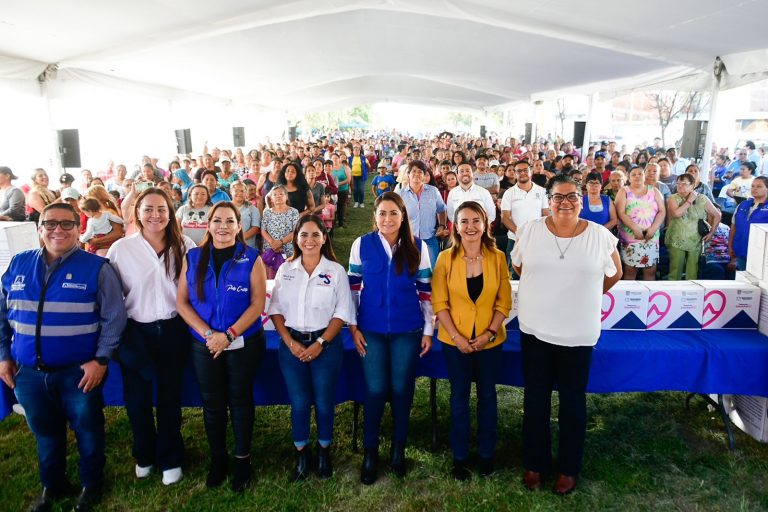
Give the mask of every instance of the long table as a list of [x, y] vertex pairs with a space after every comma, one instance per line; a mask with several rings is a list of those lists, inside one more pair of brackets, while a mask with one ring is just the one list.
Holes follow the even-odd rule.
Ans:
[[[668, 331], [604, 331], [594, 352], [588, 391], [594, 393], [667, 391], [681, 391], [700, 394], [735, 394], [768, 396], [768, 338], [755, 331], [726, 330]], [[253, 387], [256, 405], [288, 404], [288, 397], [278, 363], [277, 348], [280, 341], [276, 331], [267, 331], [267, 352]], [[342, 334], [345, 351], [343, 368], [337, 390], [337, 402], [362, 401], [364, 397], [364, 384], [360, 362], [347, 329]], [[511, 331], [502, 351], [503, 363], [499, 384], [523, 386], [521, 354], [518, 331]], [[447, 371], [440, 344], [436, 339], [432, 350], [418, 362], [418, 375], [435, 379], [447, 379]], [[112, 361], [103, 391], [106, 405], [118, 406], [123, 404], [122, 380], [118, 365]], [[201, 406], [198, 386], [190, 362], [186, 370], [183, 402], [185, 406]], [[12, 392], [4, 384], [0, 384], [0, 420], [9, 415], [15, 399]], [[431, 388], [434, 394], [435, 387], [433, 379]]]

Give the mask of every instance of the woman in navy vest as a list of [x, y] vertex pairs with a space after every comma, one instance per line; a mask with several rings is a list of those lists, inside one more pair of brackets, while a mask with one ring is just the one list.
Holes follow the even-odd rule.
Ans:
[[332, 442], [335, 411], [336, 384], [341, 370], [343, 355], [342, 339], [338, 335], [344, 323], [354, 322], [354, 309], [346, 271], [336, 260], [330, 240], [322, 219], [315, 215], [304, 215], [298, 222], [293, 233], [295, 254], [277, 270], [268, 312], [281, 339], [278, 356], [291, 404], [292, 435], [297, 457], [293, 480], [298, 481], [309, 477], [310, 451], [309, 445], [311, 406], [315, 404], [318, 444], [317, 474], [323, 479], [332, 476], [330, 448]]
[[391, 399], [393, 423], [390, 468], [395, 475], [402, 477], [406, 471], [405, 451], [410, 413], [414, 394], [417, 360], [431, 349], [433, 332], [431, 294], [431, 265], [426, 244], [412, 235], [405, 205], [400, 196], [392, 192], [386, 192], [376, 199], [374, 216], [375, 230], [355, 240], [352, 246], [349, 261], [349, 279], [353, 293], [360, 293], [356, 325], [350, 325], [356, 348], [361, 357], [366, 385], [363, 430], [364, 459], [361, 474], [361, 483], [372, 485], [377, 478], [378, 444], [382, 416], [387, 399]]
[[228, 455], [226, 445], [227, 415], [231, 414], [235, 442], [232, 487], [234, 492], [242, 492], [250, 480], [251, 467], [250, 456], [254, 416], [254, 406], [252, 392], [253, 379], [265, 352], [265, 337], [260, 316], [264, 309], [266, 292], [266, 273], [257, 249], [247, 246], [243, 238], [238, 207], [230, 202], [219, 202], [214, 205], [208, 215], [208, 230], [201, 245], [188, 253], [180, 279], [177, 303], [179, 313], [189, 325], [192, 336], [192, 358], [203, 401], [204, 420], [211, 458], [206, 484], [210, 488], [220, 486], [228, 475]]
[[751, 224], [768, 223], [768, 178], [760, 176], [754, 179], [751, 185], [751, 198], [741, 202], [733, 215], [729, 240], [729, 250], [731, 258], [730, 268], [734, 270], [745, 270], [748, 243]]

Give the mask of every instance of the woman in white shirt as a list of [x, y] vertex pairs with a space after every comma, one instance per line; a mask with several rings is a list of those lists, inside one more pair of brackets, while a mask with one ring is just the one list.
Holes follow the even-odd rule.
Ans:
[[322, 479], [332, 476], [330, 456], [335, 410], [336, 383], [341, 370], [343, 355], [342, 339], [338, 335], [343, 325], [355, 321], [355, 311], [346, 271], [336, 260], [327, 231], [322, 220], [315, 215], [306, 215], [299, 220], [293, 232], [294, 254], [277, 271], [268, 312], [282, 341], [279, 347], [279, 362], [286, 384], [291, 404], [292, 436], [297, 452], [297, 461], [293, 477], [296, 482], [309, 477], [310, 451], [309, 443], [311, 405], [315, 403], [318, 443], [317, 473]]
[[[178, 482], [182, 475], [181, 467], [184, 459], [184, 446], [181, 434], [181, 403], [183, 379], [189, 347], [189, 334], [186, 325], [177, 312], [176, 303], [177, 287], [184, 256], [188, 250], [196, 246], [192, 240], [181, 234], [178, 224], [174, 220], [174, 211], [171, 199], [161, 189], [149, 188], [138, 195], [135, 204], [134, 217], [138, 232], [113, 244], [106, 255], [121, 278], [129, 320], [118, 353], [122, 374], [125, 404], [134, 437], [132, 452], [136, 462], [135, 473], [138, 478], [148, 477], [155, 464], [162, 471], [164, 484], [169, 485]], [[157, 388], [156, 424], [153, 412], [153, 380]]]
[[[520, 277], [518, 297], [524, 379], [523, 462], [525, 468], [524, 483], [530, 491], [540, 488], [542, 480], [551, 468], [550, 412], [552, 391], [556, 386], [559, 391], [559, 418], [560, 434], [558, 455], [560, 472], [554, 490], [561, 495], [573, 491], [581, 468], [586, 427], [586, 391], [593, 348], [600, 336], [602, 295], [620, 279], [622, 274], [615, 238], [604, 226], [578, 218], [582, 207], [580, 187], [570, 177], [556, 176], [550, 184], [550, 216], [532, 221], [520, 228], [512, 255], [512, 265]], [[557, 321], [553, 321], [552, 312], [557, 314]]]

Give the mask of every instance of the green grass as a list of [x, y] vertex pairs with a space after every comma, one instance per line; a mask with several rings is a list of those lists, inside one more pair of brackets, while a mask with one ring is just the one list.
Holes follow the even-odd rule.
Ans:
[[[718, 414], [709, 412], [701, 400], [694, 399], [691, 409], [685, 410], [683, 393], [588, 395], [588, 428], [585, 463], [577, 492], [562, 499], [547, 491], [530, 493], [520, 484], [521, 470], [522, 389], [499, 386], [499, 443], [497, 451], [497, 472], [490, 478], [457, 483], [450, 476], [448, 382], [438, 381], [438, 450], [430, 452], [430, 420], [427, 379], [418, 380], [407, 455], [411, 468], [403, 481], [382, 476], [373, 487], [359, 485], [360, 454], [351, 452], [353, 406], [348, 402], [337, 407], [336, 441], [334, 447], [335, 476], [326, 482], [313, 479], [296, 485], [289, 481], [293, 460], [288, 406], [257, 407], [253, 441], [254, 484], [240, 497], [225, 488], [209, 491], [204, 484], [207, 467], [207, 447], [200, 408], [184, 409], [183, 434], [187, 450], [184, 480], [170, 488], [162, 486], [158, 474], [140, 482], [134, 478], [130, 429], [124, 408], [107, 408], [107, 459], [105, 496], [101, 511], [195, 511], [212, 510], [305, 511], [324, 510], [347, 511], [417, 511], [428, 510], [529, 511], [567, 510], [578, 511], [626, 510], [737, 511], [768, 510], [768, 447], [738, 432], [736, 451], [727, 451], [725, 435]], [[22, 417], [14, 415], [0, 423], [0, 511], [24, 510], [39, 492], [35, 442]], [[345, 265], [352, 240], [371, 227], [371, 197], [365, 209], [350, 209], [349, 229], [337, 230], [335, 243], [340, 261]], [[74, 436], [70, 433], [67, 475], [72, 482], [77, 484], [77, 458]], [[73, 499], [62, 501], [55, 510], [71, 510]], [[385, 438], [380, 449], [385, 460], [389, 443]], [[389, 423], [385, 416], [384, 433], [389, 432]], [[556, 400], [552, 418], [557, 415]]]

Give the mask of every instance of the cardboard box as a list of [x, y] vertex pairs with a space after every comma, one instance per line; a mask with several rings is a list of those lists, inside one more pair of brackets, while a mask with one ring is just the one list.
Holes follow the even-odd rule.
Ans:
[[768, 279], [768, 224], [751, 224], [748, 242], [747, 254], [746, 271], [760, 279]]
[[735, 271], [735, 281], [740, 282], [745, 282], [751, 284], [755, 286], [759, 286], [759, 278], [746, 271]]
[[601, 323], [602, 330], [646, 330], [647, 320], [649, 297], [649, 289], [637, 281], [618, 281], [611, 289], [603, 295]]
[[758, 323], [758, 331], [762, 334], [768, 336], [768, 281], [761, 280], [758, 284], [761, 291], [761, 294]]
[[729, 412], [729, 416], [734, 425], [758, 441], [763, 443], [768, 442], [768, 398], [742, 395], [726, 395], [724, 399], [726, 403], [726, 408]]
[[266, 313], [269, 307], [271, 299], [271, 295], [274, 285], [274, 280], [267, 280], [266, 285], [266, 297], [265, 301], [264, 312], [262, 313], [260, 321], [262, 321], [265, 330], [275, 330], [274, 325], [270, 318]]
[[520, 281], [516, 280], [511, 281], [512, 295], [512, 307], [508, 316], [505, 321], [505, 326], [507, 330], [519, 330], [518, 309], [518, 292], [519, 282]]
[[702, 329], [757, 329], [761, 297], [761, 288], [748, 283], [726, 280], [698, 280], [694, 282], [704, 289], [704, 303], [702, 315]]
[[40, 241], [36, 226], [34, 222], [20, 222], [2, 221], [0, 224], [0, 276], [4, 273], [8, 267], [13, 256], [25, 250], [36, 249], [40, 248]]
[[701, 329], [704, 295], [704, 289], [692, 281], [649, 281], [642, 284], [649, 289], [649, 302], [647, 318], [647, 329], [654, 330], [676, 329], [681, 330], [696, 330]]

